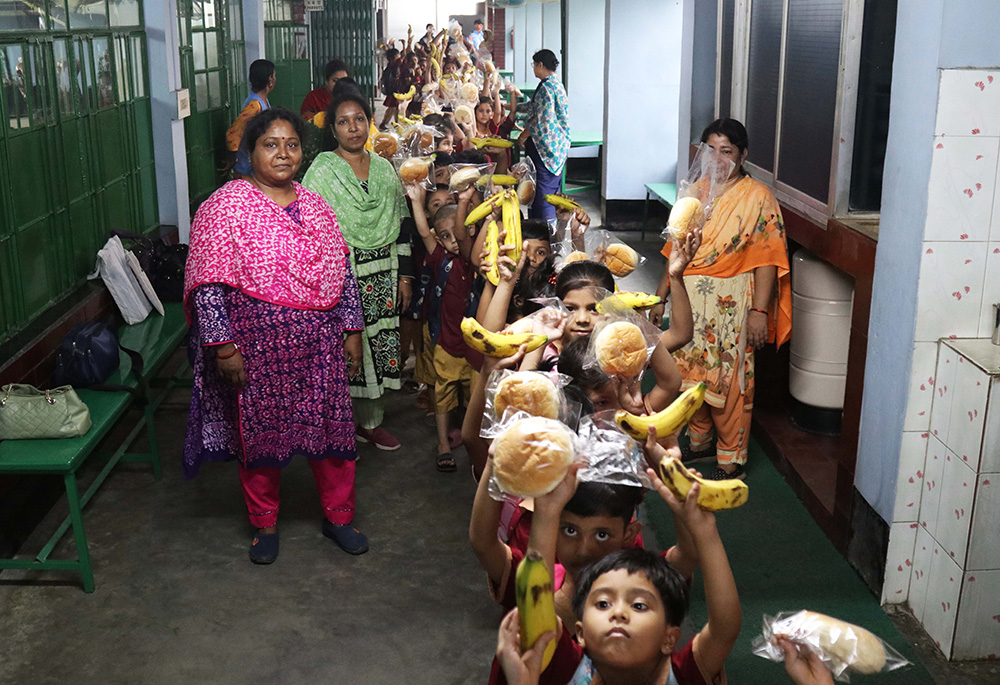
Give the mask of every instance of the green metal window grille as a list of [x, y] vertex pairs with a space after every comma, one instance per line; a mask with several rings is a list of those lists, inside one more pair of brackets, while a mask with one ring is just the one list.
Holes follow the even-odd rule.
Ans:
[[189, 198], [193, 209], [227, 180], [232, 160], [226, 146], [225, 133], [239, 112], [246, 93], [246, 66], [241, 3], [237, 0], [178, 0], [179, 43], [182, 83], [191, 92], [192, 114], [184, 121], [189, 185]]
[[324, 10], [320, 12], [310, 12], [310, 26], [314, 58], [313, 67], [313, 82], [318, 85], [323, 81], [323, 69], [327, 61], [333, 58], [340, 58], [348, 64], [352, 75], [368, 98], [374, 98], [376, 82], [374, 49], [375, 41], [375, 12], [373, 0], [326, 0]]
[[282, 106], [298, 113], [302, 101], [313, 87], [310, 68], [308, 28], [305, 24], [304, 3], [300, 0], [264, 0], [265, 57], [275, 64], [276, 80], [275, 87], [269, 97], [269, 102], [274, 106]]
[[142, 4], [134, 0], [112, 0], [86, 3], [34, 0], [0, 3], [0, 260], [0, 340], [10, 336], [80, 285], [94, 266], [96, 253], [114, 229], [145, 232], [158, 224], [145, 35], [142, 29]]

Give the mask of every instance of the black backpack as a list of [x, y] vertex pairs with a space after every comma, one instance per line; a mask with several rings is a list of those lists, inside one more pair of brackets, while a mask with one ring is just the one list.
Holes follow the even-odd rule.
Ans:
[[165, 301], [180, 302], [183, 298], [184, 276], [185, 266], [189, 248], [188, 244], [167, 245], [162, 239], [154, 240], [142, 235], [125, 231], [114, 230], [113, 234], [132, 241], [132, 250], [161, 300]]

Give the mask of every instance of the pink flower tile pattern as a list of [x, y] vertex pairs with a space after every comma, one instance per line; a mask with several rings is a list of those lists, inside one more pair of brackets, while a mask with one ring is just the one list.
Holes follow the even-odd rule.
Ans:
[[997, 157], [1000, 139], [995, 137], [970, 136], [966, 137], [936, 137], [933, 150], [924, 241], [937, 241], [986, 242], [989, 238], [997, 169]]
[[1000, 569], [991, 571], [970, 571], [965, 573], [954, 641], [952, 657], [959, 660], [995, 659], [1000, 645]]
[[916, 342], [914, 346], [913, 357], [911, 365], [911, 373], [910, 390], [904, 422], [904, 431], [927, 431], [929, 426], [931, 413], [931, 406], [934, 393], [934, 379], [938, 350], [938, 342]]
[[918, 526], [915, 522], [892, 523], [890, 534], [882, 595], [882, 603], [897, 604], [907, 602], [913, 561], [914, 548]]
[[956, 337], [975, 337], [978, 333], [983, 297], [982, 287], [984, 282], [986, 254], [986, 243], [954, 242], [925, 242], [921, 263], [918, 287], [918, 305], [915, 336], [915, 341], [935, 341], [941, 338]]
[[919, 516], [919, 524], [927, 530], [930, 535], [935, 536], [944, 477], [944, 467], [949, 452], [937, 438], [931, 437], [928, 442]]
[[975, 472], [954, 453], [950, 451], [946, 453], [941, 486], [941, 491], [934, 533], [935, 538], [945, 552], [961, 567], [965, 568], [965, 559], [973, 514], [974, 497], [977, 483]]
[[928, 436], [926, 432], [904, 432], [901, 446], [900, 463], [897, 480], [893, 526], [898, 522], [917, 522], [920, 510], [921, 491], [923, 486], [924, 465], [927, 448]]
[[946, 656], [950, 656], [956, 621], [962, 584], [962, 570], [940, 545], [935, 544], [931, 558], [922, 623], [926, 631], [938, 647]]
[[993, 473], [1000, 472], [1000, 377], [992, 377], [990, 385], [986, 422], [983, 441], [984, 448], [981, 456], [979, 470], [981, 472]]
[[[986, 268], [983, 290], [984, 296], [982, 301], [978, 337], [983, 338], [991, 338], [993, 329], [993, 303], [1000, 302], [1000, 241], [987, 243]], [[1000, 235], [1000, 228], [995, 224], [994, 228]], [[995, 208], [995, 211], [1000, 211], [1000, 208]], [[1000, 224], [1000, 218], [996, 221]]]
[[972, 525], [966, 566], [966, 570], [979, 570], [1000, 569], [1000, 473], [983, 473], [978, 476]]
[[934, 550], [938, 545], [923, 527], [918, 527], [915, 542], [913, 554], [913, 564], [908, 595], [908, 603], [913, 614], [919, 622], [923, 622], [932, 559]]
[[957, 354], [954, 383], [951, 393], [951, 408], [947, 436], [941, 441], [964, 462], [974, 470], [978, 470], [986, 412], [987, 393], [989, 389], [989, 377], [981, 368]]
[[972, 69], [949, 69], [941, 71], [935, 134], [949, 136], [1000, 136], [1000, 118], [996, 117], [1000, 109], [1000, 71]]

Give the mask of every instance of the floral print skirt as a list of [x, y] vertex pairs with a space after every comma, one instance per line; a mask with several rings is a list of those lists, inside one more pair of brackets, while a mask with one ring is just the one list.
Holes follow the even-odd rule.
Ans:
[[728, 279], [701, 275], [687, 275], [683, 279], [691, 301], [694, 324], [693, 340], [673, 354], [683, 379], [682, 389], [690, 388], [703, 380], [707, 386], [705, 403], [718, 408], [724, 408], [732, 383], [741, 383], [741, 391], [752, 401], [754, 372], [753, 348], [747, 344], [744, 329], [753, 294], [753, 272], [747, 272]]

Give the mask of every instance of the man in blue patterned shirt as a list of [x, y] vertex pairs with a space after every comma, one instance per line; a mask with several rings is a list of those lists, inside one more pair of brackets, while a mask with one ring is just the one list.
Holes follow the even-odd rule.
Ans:
[[551, 50], [543, 49], [532, 55], [534, 73], [540, 82], [528, 107], [528, 116], [524, 130], [518, 141], [535, 164], [537, 177], [537, 188], [534, 201], [529, 211], [529, 217], [555, 222], [555, 209], [544, 200], [544, 195], [558, 192], [563, 171], [570, 147], [570, 132], [567, 94], [562, 83], [554, 74], [560, 62]]

